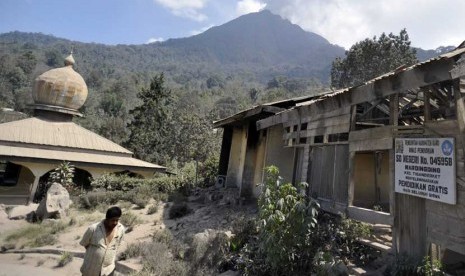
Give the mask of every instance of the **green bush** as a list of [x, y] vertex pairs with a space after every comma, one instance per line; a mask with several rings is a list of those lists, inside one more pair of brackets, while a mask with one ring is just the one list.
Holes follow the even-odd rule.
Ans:
[[278, 274], [299, 273], [310, 270], [311, 266], [311, 261], [316, 251], [311, 242], [312, 234], [316, 227], [319, 204], [312, 199], [307, 197], [303, 192], [307, 188], [304, 184], [300, 187], [300, 191], [290, 183], [282, 184], [282, 180], [279, 176], [279, 171], [277, 167], [272, 166], [266, 168], [266, 181], [262, 187], [262, 192], [258, 200], [259, 209], [261, 250], [266, 257], [267, 264]]
[[207, 187], [214, 185], [216, 181], [216, 178], [218, 174], [218, 168], [219, 160], [218, 156], [212, 156], [214, 155], [208, 157], [206, 161], [199, 165], [199, 179], [200, 177], [199, 184], [200, 186]]
[[106, 207], [106, 206], [115, 205], [118, 201], [123, 200], [127, 200], [128, 194], [122, 191], [105, 191], [99, 190], [101, 191], [92, 191], [85, 194], [81, 194], [79, 198], [79, 207], [86, 209], [93, 209], [97, 208], [102, 205]]
[[168, 193], [176, 189], [177, 185], [179, 184], [177, 177], [172, 177], [164, 175], [154, 178], [149, 178], [145, 179], [141, 178], [136, 178], [125, 175], [105, 174], [93, 180], [91, 184], [94, 188], [107, 191], [124, 191], [122, 192], [134, 191], [134, 190], [143, 192], [150, 196], [159, 193]]
[[317, 202], [305, 195], [306, 185], [301, 185], [300, 189], [288, 184], [283, 184], [276, 167], [267, 167], [266, 172], [266, 181], [262, 186], [262, 192], [259, 198], [258, 206], [259, 210], [259, 232], [257, 236], [252, 222], [240, 222], [234, 231], [236, 235], [230, 242], [230, 252], [236, 252], [234, 257], [229, 257], [230, 265], [240, 270], [245, 275], [346, 275], [348, 270], [343, 262], [349, 259], [353, 262], [364, 264], [379, 256], [379, 252], [360, 244], [357, 240], [362, 237], [368, 237], [371, 233], [371, 228], [366, 224], [355, 221], [320, 211]]

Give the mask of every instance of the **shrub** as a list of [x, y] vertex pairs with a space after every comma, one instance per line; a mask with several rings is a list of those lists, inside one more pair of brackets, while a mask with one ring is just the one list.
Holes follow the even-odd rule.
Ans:
[[319, 211], [319, 206], [314, 200], [305, 195], [305, 185], [300, 186], [300, 190], [290, 184], [282, 184], [277, 167], [267, 167], [266, 172], [266, 181], [262, 186], [262, 192], [259, 199], [259, 231], [257, 237], [252, 223], [236, 221], [237, 225], [233, 225], [235, 235], [230, 242], [230, 251], [237, 252], [235, 256], [229, 257], [229, 265], [239, 269], [245, 275], [347, 275], [347, 269], [343, 261], [350, 259], [354, 262], [365, 264], [369, 260], [373, 260], [379, 253], [360, 244], [357, 240], [361, 237], [368, 237], [371, 233], [371, 229], [368, 225], [338, 216]]
[[158, 241], [154, 241], [147, 243], [140, 244], [141, 251], [137, 253], [141, 253], [142, 259], [143, 269], [134, 275], [157, 275], [161, 276], [176, 275], [183, 276], [192, 275], [188, 273], [188, 267], [186, 262], [178, 260], [174, 260], [171, 255], [169, 245]]
[[170, 208], [169, 213], [169, 219], [173, 219], [182, 217], [188, 214], [192, 211], [185, 202], [181, 202], [183, 203], [174, 203], [172, 207]]
[[126, 230], [126, 232], [131, 232], [134, 228], [137, 225], [141, 223], [142, 223], [142, 221], [137, 215], [130, 211], [126, 211], [128, 212], [123, 212], [123, 213], [120, 219], [121, 224], [122, 224], [125, 226]]
[[69, 263], [73, 261], [74, 255], [71, 253], [66, 251], [61, 254], [61, 255], [57, 265], [59, 267], [63, 267]]
[[230, 247], [231, 251], [235, 252], [242, 248], [246, 244], [247, 244], [252, 237], [258, 235], [258, 231], [257, 225], [255, 219], [251, 218], [240, 217], [233, 221], [232, 227], [232, 231], [234, 235], [229, 242]]
[[218, 174], [218, 166], [219, 160], [218, 156], [212, 156], [214, 155], [208, 157], [206, 161], [199, 166], [199, 170], [200, 186], [207, 187], [214, 185], [216, 181], [216, 178]]
[[143, 255], [144, 248], [145, 244], [143, 243], [131, 243], [130, 245], [129, 243], [125, 251], [121, 253], [118, 259], [120, 260], [124, 260], [141, 256]]
[[266, 168], [266, 181], [262, 186], [262, 192], [259, 198], [260, 240], [260, 246], [263, 253], [266, 257], [265, 260], [272, 270], [279, 274], [297, 273], [310, 270], [311, 266], [311, 261], [316, 251], [311, 242], [312, 233], [316, 226], [318, 210], [319, 204], [311, 198], [307, 198], [304, 192], [306, 187], [303, 183], [300, 191], [290, 183], [286, 184], [282, 184], [282, 180], [279, 176], [279, 171], [276, 167], [272, 166]]
[[136, 205], [138, 208], [142, 209], [146, 207], [150, 200], [150, 195], [145, 194], [137, 191], [130, 191], [132, 192], [128, 192], [127, 195], [126, 200]]
[[161, 230], [163, 231], [156, 231], [153, 235], [152, 239], [155, 241], [167, 244], [170, 244], [174, 238], [172, 234], [169, 230], [165, 229]]
[[126, 192], [136, 190], [138, 190], [145, 193], [149, 196], [153, 195], [157, 193], [168, 193], [176, 189], [177, 181], [177, 177], [172, 177], [164, 175], [154, 178], [142, 179], [144, 178], [136, 178], [125, 175], [105, 174], [95, 179], [91, 183], [92, 187], [103, 190], [110, 191], [122, 191]]
[[158, 212], [159, 206], [158, 202], [156, 203], [155, 203], [148, 208], [147, 211], [147, 215], [149, 215], [154, 214]]
[[386, 275], [399, 276], [405, 276], [409, 275], [418, 276], [433, 276], [446, 275], [442, 270], [442, 264], [436, 260], [432, 261], [430, 257], [426, 256], [421, 260], [416, 260], [410, 257], [405, 254], [402, 254], [397, 256], [391, 264], [387, 268], [384, 274]]
[[127, 196], [123, 191], [94, 191], [83, 194], [79, 197], [79, 207], [86, 209], [95, 209], [102, 205], [106, 206], [115, 205], [118, 201], [122, 200], [126, 200]]

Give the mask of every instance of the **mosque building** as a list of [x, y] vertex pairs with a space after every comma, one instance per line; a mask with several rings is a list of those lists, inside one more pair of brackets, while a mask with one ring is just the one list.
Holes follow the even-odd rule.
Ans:
[[82, 115], [78, 110], [82, 107], [87, 97], [88, 91], [87, 86], [82, 76], [73, 70], [74, 60], [73, 56], [69, 55], [65, 60], [65, 66], [47, 71], [35, 79], [32, 94], [34, 102], [34, 117], [0, 124], [0, 203], [9, 204], [26, 204], [32, 201], [40, 182], [46, 181], [48, 174], [64, 161], [70, 162], [76, 169], [74, 181], [88, 182], [89, 177], [96, 178], [106, 173], [129, 172], [146, 178], [151, 176], [156, 172], [165, 172], [166, 168], [162, 166], [146, 162], [132, 157], [132, 152], [111, 141], [72, 122], [73, 117]]

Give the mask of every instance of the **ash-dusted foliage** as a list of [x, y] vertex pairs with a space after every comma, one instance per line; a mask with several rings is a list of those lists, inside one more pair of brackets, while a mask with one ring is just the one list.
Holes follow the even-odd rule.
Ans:
[[310, 260], [313, 258], [315, 250], [312, 240], [312, 233], [316, 226], [319, 204], [311, 198], [306, 196], [305, 191], [308, 184], [302, 183], [299, 190], [290, 183], [284, 184], [279, 176], [279, 171], [277, 167], [271, 166], [266, 169], [266, 180], [262, 187], [262, 191], [259, 201], [260, 235], [261, 243], [260, 248], [265, 256], [265, 260], [269, 265], [272, 271], [279, 275], [290, 272], [299, 272], [308, 271], [311, 265]]
[[230, 243], [230, 255], [226, 258], [230, 266], [241, 271], [242, 275], [349, 275], [345, 262], [349, 260], [357, 263], [364, 264], [378, 256], [376, 252], [361, 245], [357, 242], [357, 238], [370, 236], [370, 229], [368, 225], [338, 216], [332, 215], [319, 210], [319, 204], [313, 199], [305, 194], [307, 184], [301, 184], [298, 188], [288, 183], [283, 183], [277, 168], [273, 166], [266, 168], [266, 180], [262, 187], [262, 191], [258, 204], [259, 211], [258, 234], [254, 230], [256, 226], [250, 221], [235, 229], [234, 233], [238, 237], [232, 239]]

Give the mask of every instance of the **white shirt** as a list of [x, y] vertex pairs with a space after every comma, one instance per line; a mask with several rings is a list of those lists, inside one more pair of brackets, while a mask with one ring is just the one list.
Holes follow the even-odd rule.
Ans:
[[107, 246], [106, 241], [106, 232], [104, 222], [103, 221], [90, 225], [79, 244], [86, 247], [83, 264], [81, 268], [81, 272], [83, 276], [102, 276], [111, 274], [115, 268], [115, 261], [117, 250], [121, 243], [125, 230], [124, 226], [120, 223], [114, 228], [115, 233], [113, 238]]

